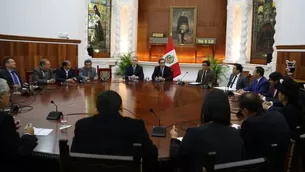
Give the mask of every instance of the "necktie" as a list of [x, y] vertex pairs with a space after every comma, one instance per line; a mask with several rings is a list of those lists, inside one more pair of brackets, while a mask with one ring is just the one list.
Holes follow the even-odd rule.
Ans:
[[161, 70], [161, 77], [163, 77], [164, 68], [159, 69]]
[[237, 75], [235, 75], [233, 80], [232, 81], [230, 85], [230, 88], [232, 88], [233, 84], [234, 84], [237, 77]]
[[273, 97], [276, 97], [277, 89], [273, 89], [273, 95], [272, 93]]
[[135, 74], [136, 66], [133, 66], [133, 74]]
[[202, 75], [201, 82], [202, 84], [205, 80], [206, 71], [204, 71]]
[[20, 81], [18, 77], [14, 71], [11, 72], [11, 73], [13, 77], [13, 81], [15, 85], [21, 85]]

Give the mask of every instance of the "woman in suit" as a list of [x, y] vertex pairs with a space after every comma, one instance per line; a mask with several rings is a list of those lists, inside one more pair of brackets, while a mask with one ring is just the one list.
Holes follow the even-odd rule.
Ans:
[[218, 90], [212, 90], [206, 97], [203, 105], [201, 117], [204, 124], [200, 127], [188, 128], [184, 136], [182, 141], [177, 140], [178, 134], [177, 130], [174, 125], [170, 133], [172, 138], [171, 140], [170, 155], [173, 159], [175, 163], [179, 164], [183, 164], [183, 168], [189, 169], [186, 171], [201, 171], [204, 163], [204, 157], [210, 152], [216, 152], [216, 163], [223, 163], [241, 160], [241, 155], [243, 143], [238, 130], [234, 128], [230, 127], [230, 106], [228, 98], [226, 94]]

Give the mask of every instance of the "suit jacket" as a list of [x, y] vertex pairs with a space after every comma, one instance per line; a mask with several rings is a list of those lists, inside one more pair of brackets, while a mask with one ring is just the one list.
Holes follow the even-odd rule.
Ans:
[[136, 64], [135, 73], [133, 70], [133, 66], [131, 65], [126, 68], [124, 76], [125, 76], [125, 79], [128, 79], [128, 77], [134, 75], [139, 77], [139, 80], [143, 80], [144, 78], [143, 68], [141, 66], [137, 65]]
[[166, 81], [172, 81], [173, 79], [171, 68], [166, 66], [164, 67], [163, 76], [161, 76], [161, 73], [160, 66], [156, 66], [152, 75], [152, 79], [154, 82], [155, 78], [155, 77], [159, 77], [160, 76], [166, 79], [164, 80]]
[[66, 73], [64, 69], [62, 68], [58, 68], [60, 69], [57, 69], [55, 74], [56, 80], [56, 82], [61, 83], [59, 82], [64, 82], [68, 79], [75, 77], [77, 77], [77, 76], [74, 69], [71, 68], [68, 72], [68, 76], [67, 78]]
[[252, 81], [251, 85], [247, 86], [249, 87], [244, 88], [244, 91], [248, 91], [255, 92], [255, 93], [264, 95], [265, 94], [269, 91], [269, 84], [268, 80], [264, 77], [262, 77], [259, 81], [258, 83], [257, 79], [255, 79]]
[[[270, 112], [267, 111], [261, 115], [257, 116], [250, 117], [244, 120], [241, 126], [240, 132], [241, 136], [244, 141], [244, 147], [245, 152], [244, 157], [245, 159], [262, 157], [268, 155], [270, 148], [271, 144], [278, 144], [278, 151], [277, 159], [275, 164], [284, 164], [285, 156], [288, 149], [289, 142], [291, 134], [289, 127], [284, 117], [279, 113], [274, 111]], [[280, 169], [284, 166], [277, 165]]]
[[88, 72], [83, 66], [82, 68], [79, 68], [79, 79], [83, 81], [84, 79], [85, 81], [85, 77], [88, 77], [88, 73], [89, 73], [90, 77], [90, 81], [91, 80], [95, 79], [93, 78], [97, 76], [97, 72], [96, 68], [92, 67], [91, 68]]
[[[46, 85], [48, 80], [53, 79], [55, 79], [55, 77], [53, 69], [49, 69], [48, 71], [44, 71], [44, 72], [43, 74], [43, 70], [40, 66], [36, 68], [35, 68], [32, 75], [32, 82], [37, 82], [38, 85]], [[44, 73], [46, 73], [50, 76], [46, 77]]]
[[[10, 171], [14, 171], [18, 169], [20, 170], [23, 169], [22, 164], [24, 162], [23, 159], [24, 158], [31, 155], [32, 152], [36, 145], [37, 141], [37, 140], [36, 136], [28, 135], [24, 135], [21, 137], [19, 137], [19, 133], [16, 130], [16, 128], [13, 117], [4, 112], [0, 112], [0, 133], [1, 137], [0, 142], [0, 163], [1, 169], [10, 169]], [[9, 168], [4, 168], [4, 166], [6, 166]]]
[[234, 128], [220, 124], [214, 123], [209, 123], [198, 127], [192, 128], [188, 128], [183, 138], [182, 142], [177, 139], [171, 139], [170, 150], [170, 156], [175, 162], [180, 164], [187, 169], [192, 169], [189, 171], [202, 171], [203, 159], [204, 159], [203, 155], [206, 155], [210, 152], [216, 152], [216, 163], [223, 163], [242, 160], [241, 159], [243, 142], [240, 136], [239, 131]]
[[[273, 88], [270, 87], [269, 91], [265, 94], [264, 95], [266, 99], [266, 101], [272, 101], [274, 106], [283, 106], [278, 100], [278, 99], [279, 92], [276, 88], [279, 86], [277, 85]], [[279, 85], [281, 84], [279, 83], [278, 83]]]
[[[7, 69], [2, 69], [0, 72], [0, 78], [2, 78], [6, 80], [9, 86], [9, 87], [13, 87], [14, 86], [14, 82], [12, 77], [10, 73]], [[20, 76], [18, 72], [15, 71], [17, 76], [18, 77], [21, 84], [22, 87], [22, 83], [23, 84]]]
[[148, 134], [143, 120], [138, 120], [120, 116], [119, 112], [113, 112], [115, 113], [100, 114], [90, 117], [82, 119], [76, 122], [75, 127], [74, 136], [71, 148], [71, 152], [87, 153], [94, 154], [101, 154], [120, 155], [131, 156], [133, 152], [132, 153], [132, 148], [134, 143], [138, 143], [142, 144], [142, 151], [143, 161], [147, 162], [151, 165], [156, 162], [158, 155], [158, 151], [156, 147], [150, 139]]
[[[241, 73], [240, 73], [238, 78], [236, 78], [237, 80], [236, 86], [236, 90], [242, 89], [248, 87], [249, 83], [249, 78], [245, 76]], [[229, 81], [227, 85], [227, 87], [231, 87], [230, 86], [232, 83], [235, 75], [232, 73], [230, 76]]]
[[204, 75], [204, 70], [202, 69], [201, 68], [198, 72], [196, 82], [200, 82], [203, 84], [201, 85], [207, 85], [212, 84], [212, 86], [213, 86], [217, 85], [216, 76], [215, 72], [211, 70], [212, 69], [207, 70], [206, 74], [205, 79], [202, 79], [202, 82], [201, 80], [203, 73]]

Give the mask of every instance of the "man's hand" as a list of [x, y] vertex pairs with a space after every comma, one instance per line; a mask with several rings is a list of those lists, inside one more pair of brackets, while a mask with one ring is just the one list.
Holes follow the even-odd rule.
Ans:
[[12, 88], [19, 89], [20, 87], [20, 85], [16, 84], [12, 86], [14, 87]]
[[15, 123], [16, 130], [17, 130], [21, 127], [20, 120], [16, 120], [14, 121]]
[[266, 100], [266, 97], [260, 94], [258, 94], [260, 98], [264, 101]]
[[273, 102], [271, 101], [264, 101], [262, 105], [263, 105], [263, 109], [266, 110], [268, 110], [273, 104]]
[[48, 82], [46, 83], [50, 84], [54, 84], [55, 83], [55, 79], [51, 79], [46, 81]]
[[34, 126], [33, 128], [32, 124], [27, 124], [27, 126], [25, 128], [25, 133], [27, 134], [34, 135]]
[[178, 130], [175, 126], [174, 124], [173, 127], [170, 132], [171, 138], [177, 139], [178, 135]]

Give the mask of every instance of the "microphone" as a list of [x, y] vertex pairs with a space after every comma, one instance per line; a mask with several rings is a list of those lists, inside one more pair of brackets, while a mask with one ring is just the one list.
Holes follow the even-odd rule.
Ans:
[[184, 85], [186, 83], [181, 80], [189, 73], [187, 71], [180, 80], [179, 82], [178, 80], [178, 85]]
[[47, 119], [48, 120], [58, 120], [63, 114], [63, 113], [58, 111], [58, 107], [53, 100], [49, 103], [54, 104], [55, 108], [56, 106], [56, 111], [52, 111], [48, 114]]
[[161, 121], [160, 119], [156, 114], [152, 108], [150, 108], [149, 110], [158, 120], [158, 124], [160, 125], [156, 126], [153, 126], [152, 131], [152, 137], [166, 137], [166, 128], [161, 126]]

